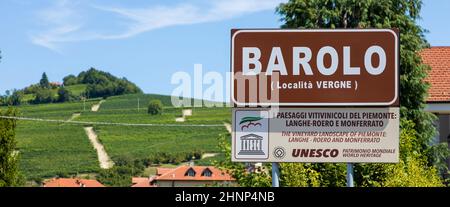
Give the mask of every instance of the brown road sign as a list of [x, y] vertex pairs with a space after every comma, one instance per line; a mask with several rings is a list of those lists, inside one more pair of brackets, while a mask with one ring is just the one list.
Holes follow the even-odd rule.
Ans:
[[398, 31], [387, 29], [380, 29], [290, 30], [246, 30], [232, 30], [231, 51], [232, 91], [232, 100], [237, 106], [256, 105], [266, 106], [270, 105], [287, 106], [398, 106], [399, 56], [398, 42], [399, 38]]

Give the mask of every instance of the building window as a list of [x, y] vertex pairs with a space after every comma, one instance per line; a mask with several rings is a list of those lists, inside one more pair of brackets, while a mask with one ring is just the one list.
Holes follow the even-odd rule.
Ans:
[[185, 174], [185, 176], [189, 176], [194, 177], [196, 173], [192, 168], [189, 168]]
[[211, 177], [212, 175], [211, 169], [210, 171], [207, 167], [204, 171], [203, 169], [202, 176]]

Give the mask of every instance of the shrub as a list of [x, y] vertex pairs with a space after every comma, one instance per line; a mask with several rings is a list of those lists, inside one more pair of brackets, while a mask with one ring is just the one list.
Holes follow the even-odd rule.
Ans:
[[35, 104], [49, 103], [53, 102], [52, 92], [48, 89], [40, 89], [36, 92], [35, 97], [35, 99], [31, 102]]
[[76, 76], [72, 75], [69, 75], [63, 78], [63, 82], [64, 86], [68, 86], [77, 84], [78, 82], [78, 80]]
[[70, 91], [63, 87], [60, 87], [58, 90], [58, 100], [56, 101], [61, 102], [66, 102], [71, 100], [72, 99], [72, 95]]
[[151, 115], [158, 115], [162, 114], [163, 109], [163, 105], [161, 101], [156, 99], [155, 100], [151, 100], [148, 107], [148, 113]]

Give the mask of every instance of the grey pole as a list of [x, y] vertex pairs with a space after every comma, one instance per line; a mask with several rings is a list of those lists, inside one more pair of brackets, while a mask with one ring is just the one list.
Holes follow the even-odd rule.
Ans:
[[353, 176], [354, 176], [353, 169], [353, 164], [351, 163], [347, 163], [347, 187], [354, 187]]
[[272, 187], [279, 187], [279, 173], [280, 175], [279, 168], [279, 164], [277, 163], [272, 163]]

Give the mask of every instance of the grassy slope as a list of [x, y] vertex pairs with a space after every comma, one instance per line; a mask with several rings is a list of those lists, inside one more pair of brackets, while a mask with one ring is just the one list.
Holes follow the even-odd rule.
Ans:
[[[76, 96], [80, 96], [86, 89], [87, 85], [85, 84], [78, 84], [76, 85], [66, 86], [66, 90], [67, 88], [72, 94]], [[25, 102], [29, 102], [35, 99], [35, 95], [33, 94], [24, 94], [24, 95], [22, 98], [22, 102], [27, 103]], [[58, 92], [58, 88], [54, 88], [56, 89], [51, 89], [52, 96], [55, 98], [57, 98], [58, 97], [57, 92]]]
[[[99, 170], [96, 153], [90, 144], [82, 127], [83, 126], [64, 124], [27, 121], [19, 121], [16, 133], [21, 159], [20, 166], [27, 178], [44, 177], [49, 177], [54, 176], [59, 173], [65, 173], [90, 172]], [[51, 119], [59, 119], [66, 120], [70, 118], [73, 113], [82, 111], [83, 107], [83, 103], [77, 103], [50, 104], [38, 105], [28, 105], [19, 107], [22, 116]], [[94, 102], [87, 102], [85, 106], [89, 109]]]
[[[86, 89], [87, 85], [85, 84], [76, 84], [78, 85], [74, 85], [66, 86], [66, 87], [72, 94], [76, 96], [80, 96]], [[57, 93], [57, 90], [56, 91]]]
[[97, 171], [99, 168], [96, 153], [90, 144], [83, 129], [79, 126], [69, 125], [63, 125], [31, 122], [20, 122], [17, 131], [18, 146], [21, 153], [21, 169], [28, 179], [39, 177], [51, 177], [61, 173], [70, 174]]
[[[144, 158], [153, 153], [162, 152], [174, 153], [181, 152], [190, 152], [194, 150], [202, 150], [208, 152], [218, 152], [217, 139], [219, 134], [227, 132], [223, 126], [213, 127], [177, 127], [155, 126], [148, 127], [136, 126], [131, 127], [127, 126], [94, 126], [97, 132], [108, 153], [111, 157], [124, 156], [130, 156], [136, 158]], [[109, 98], [103, 103], [99, 112], [91, 112], [83, 114], [78, 120], [87, 121], [106, 122], [162, 124], [223, 124], [223, 122], [229, 122], [229, 115], [230, 109], [226, 108], [193, 108], [193, 117], [188, 117], [186, 122], [180, 123], [175, 122], [175, 118], [181, 116], [183, 109], [170, 107], [165, 107], [163, 115], [153, 116], [148, 115], [145, 108], [137, 109], [137, 97], [141, 100], [141, 107], [147, 104], [142, 104], [156, 98], [161, 100], [166, 105], [170, 105], [170, 97], [157, 95], [142, 95], [129, 95]]]
[[[76, 112], [82, 112], [81, 116], [75, 120], [83, 121], [137, 123], [176, 124], [221, 124], [225, 122], [230, 122], [230, 108], [193, 108], [193, 116], [187, 118], [185, 123], [176, 123], [175, 118], [181, 116], [181, 109], [170, 107], [170, 96], [136, 94], [108, 98], [102, 105], [99, 112], [92, 112], [88, 111], [98, 101], [86, 101], [86, 111], [83, 111], [83, 102], [55, 104], [28, 105], [20, 106], [21, 116], [30, 117], [67, 120]], [[99, 169], [96, 154], [83, 130], [83, 126], [77, 125], [50, 123], [39, 123], [28, 121], [19, 121], [17, 132], [17, 139], [21, 154], [21, 167], [28, 178], [54, 176], [60, 172], [71, 174], [75, 173], [94, 172]], [[94, 126], [109, 155], [113, 158], [119, 156], [130, 156], [134, 158], [144, 158], [155, 152], [189, 152], [196, 149], [211, 152], [216, 152], [218, 135], [226, 132], [225, 127], [161, 127]], [[149, 116], [146, 112], [146, 106], [151, 99], [160, 99], [167, 106], [164, 110], [164, 114], [159, 116]], [[137, 111], [137, 98], [140, 98], [141, 110]]]

